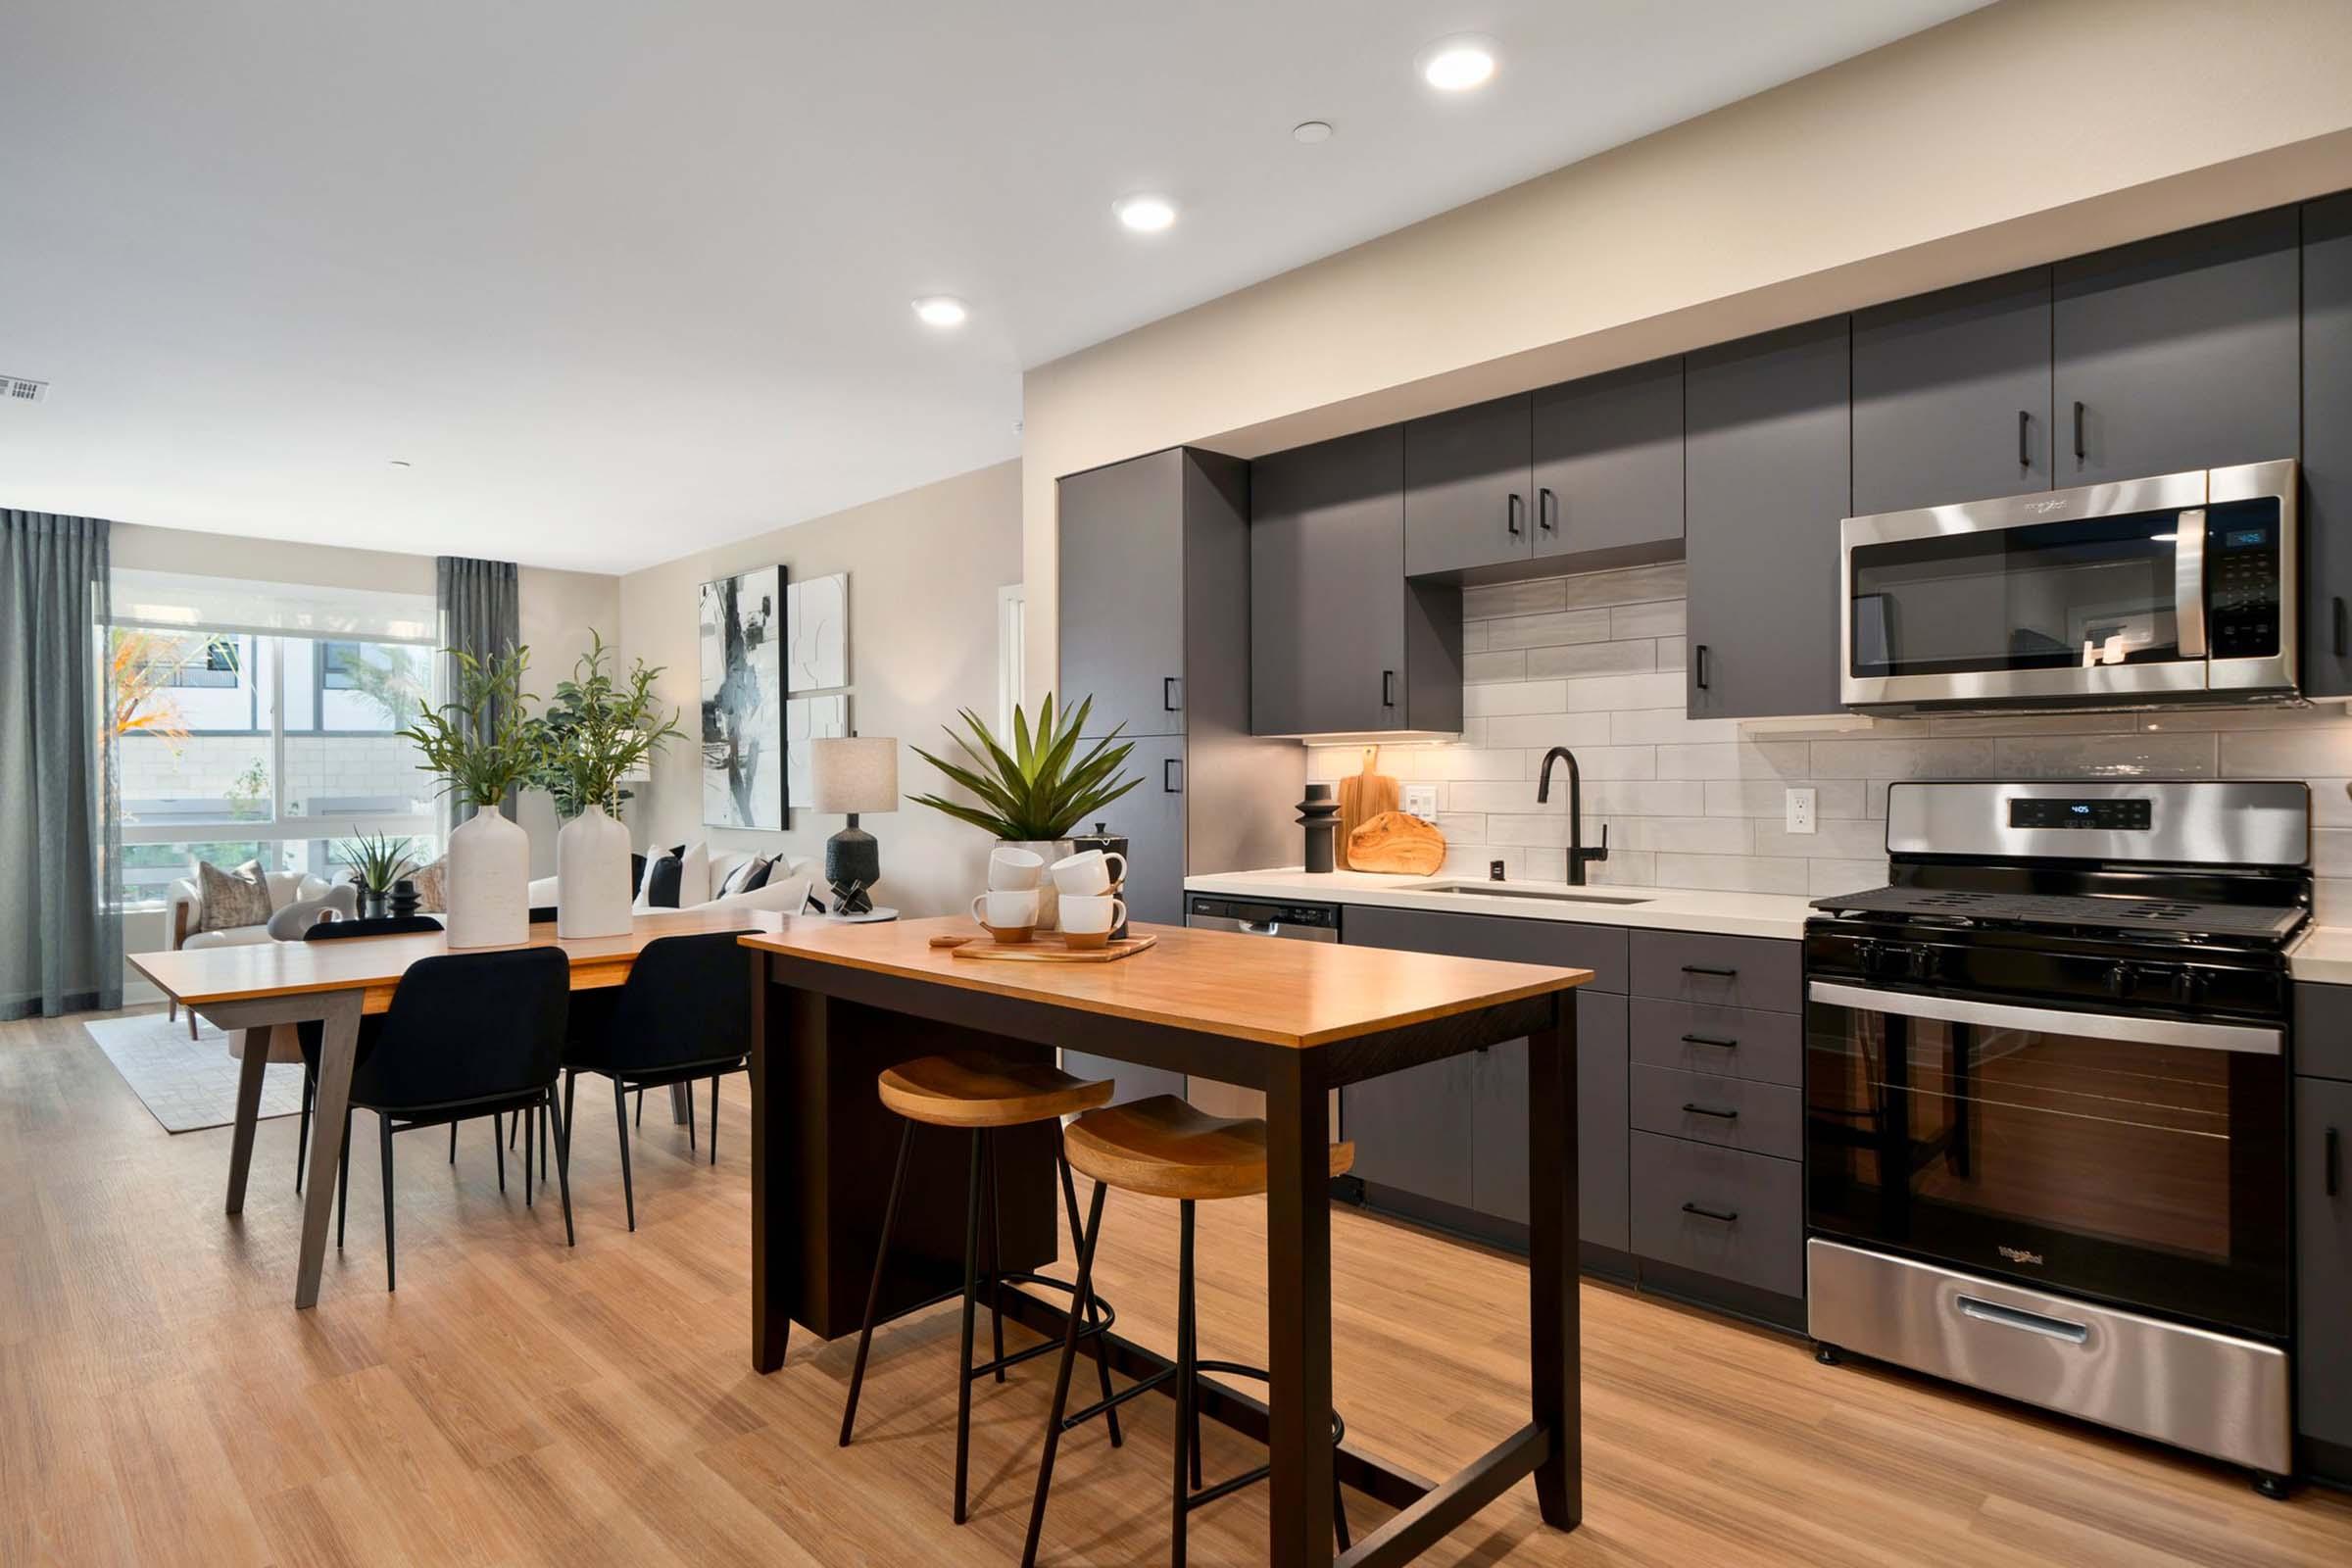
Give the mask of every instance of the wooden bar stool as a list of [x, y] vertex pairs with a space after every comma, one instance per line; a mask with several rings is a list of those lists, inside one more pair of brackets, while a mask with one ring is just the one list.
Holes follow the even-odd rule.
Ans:
[[[1171, 1563], [1184, 1568], [1189, 1512], [1267, 1478], [1271, 1467], [1264, 1465], [1202, 1488], [1199, 1382], [1205, 1371], [1269, 1383], [1264, 1369], [1199, 1357], [1195, 1267], [1196, 1202], [1264, 1194], [1268, 1186], [1266, 1125], [1262, 1119], [1234, 1120], [1207, 1116], [1177, 1097], [1161, 1096], [1082, 1114], [1064, 1130], [1066, 1162], [1096, 1181], [1081, 1242], [1070, 1329], [1063, 1342], [1023, 1558], [1023, 1568], [1034, 1568], [1059, 1437], [1100, 1413], [1115, 1417], [1115, 1406], [1172, 1378], [1177, 1379]], [[1070, 1415], [1066, 1405], [1083, 1312], [1091, 1312], [1093, 1263], [1108, 1186], [1180, 1203], [1180, 1238], [1177, 1363], [1111, 1396], [1106, 1381], [1103, 1400]], [[1334, 1519], [1338, 1547], [1344, 1552], [1350, 1544], [1342, 1491], [1335, 1477]], [[1353, 1145], [1340, 1142], [1330, 1149], [1330, 1175], [1344, 1175], [1352, 1165]], [[1334, 1446], [1345, 1439], [1345, 1424], [1335, 1410], [1332, 1418]]]
[[[892, 1240], [906, 1180], [912, 1140], [918, 1124], [971, 1132], [963, 1287], [908, 1307], [901, 1316], [927, 1309], [959, 1294], [962, 1300], [954, 1521], [965, 1523], [972, 1382], [992, 1375], [1001, 1383], [1007, 1368], [1058, 1348], [1050, 1339], [1007, 1356], [1004, 1350], [1000, 1291], [1008, 1282], [1070, 1293], [1073, 1322], [1083, 1310], [1086, 1326], [1074, 1337], [1095, 1339], [1103, 1395], [1110, 1396], [1108, 1361], [1102, 1340], [1116, 1320], [1109, 1302], [1077, 1299], [1078, 1287], [1040, 1274], [1003, 1271], [1001, 1196], [993, 1133], [1049, 1120], [1057, 1123], [1056, 1162], [1074, 1248], [1081, 1240], [1076, 1189], [1066, 1152], [1059, 1147], [1059, 1118], [1107, 1104], [1115, 1090], [1111, 1080], [1086, 1081], [1045, 1064], [1014, 1064], [981, 1053], [959, 1053], [910, 1060], [880, 1073], [877, 1090], [884, 1105], [906, 1119], [838, 1442], [850, 1446]], [[982, 1279], [989, 1284], [994, 1348], [993, 1359], [975, 1367], [972, 1360], [976, 1302]], [[988, 1270], [979, 1267], [984, 1189], [991, 1222]], [[1109, 1430], [1114, 1446], [1122, 1441], [1114, 1415]]]

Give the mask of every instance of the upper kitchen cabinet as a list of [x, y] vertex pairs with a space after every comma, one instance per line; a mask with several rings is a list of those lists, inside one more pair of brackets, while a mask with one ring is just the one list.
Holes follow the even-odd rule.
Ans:
[[1853, 319], [1853, 511], [1866, 515], [2050, 489], [2052, 482], [2052, 272], [2040, 268], [1866, 310]]
[[2304, 557], [2302, 686], [2309, 697], [2352, 696], [2352, 192], [2309, 204], [2304, 211], [2303, 345], [2303, 489], [2301, 523]]
[[1391, 426], [1260, 458], [1252, 465], [1250, 549], [1251, 728], [1259, 736], [1460, 730], [1463, 699], [1459, 588], [1406, 579], [1403, 573], [1405, 523], [1403, 430]]
[[1403, 427], [1404, 517], [1404, 572], [1413, 576], [1466, 570], [1526, 561], [1532, 554], [1532, 399], [1523, 394], [1408, 421]]
[[1533, 394], [1533, 556], [1539, 559], [1567, 555], [1593, 559], [1593, 565], [1660, 559], [1680, 552], [1684, 536], [1684, 365], [1677, 357], [1548, 388]]
[[1192, 453], [1171, 449], [1061, 478], [1058, 484], [1060, 695], [1071, 703], [1091, 694], [1094, 705], [1087, 730], [1100, 736], [1123, 725], [1128, 735], [1181, 735], [1184, 700], [1186, 503], [1197, 482]]
[[1688, 710], [1693, 718], [1772, 716], [1835, 712], [1840, 705], [1837, 663], [1839, 523], [1850, 508], [1850, 318], [1838, 317], [1693, 354], [1687, 358], [1686, 529], [1690, 579]]
[[2060, 263], [2055, 267], [2052, 328], [2057, 453], [2054, 482], [2059, 488], [2297, 456], [2299, 440], [2298, 212], [2280, 208]]

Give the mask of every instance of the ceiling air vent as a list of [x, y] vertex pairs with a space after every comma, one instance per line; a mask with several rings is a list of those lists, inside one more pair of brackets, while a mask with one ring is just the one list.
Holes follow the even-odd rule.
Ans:
[[49, 383], [0, 374], [0, 396], [10, 402], [38, 403], [44, 400]]

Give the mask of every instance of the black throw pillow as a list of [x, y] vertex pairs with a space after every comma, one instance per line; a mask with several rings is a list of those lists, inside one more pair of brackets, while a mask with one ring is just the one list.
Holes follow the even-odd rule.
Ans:
[[681, 844], [652, 862], [647, 872], [646, 889], [646, 903], [649, 907], [678, 908], [682, 874], [682, 864], [685, 846]]
[[737, 894], [746, 893], [764, 887], [768, 880], [775, 863], [774, 858], [759, 858], [744, 874], [732, 892]]

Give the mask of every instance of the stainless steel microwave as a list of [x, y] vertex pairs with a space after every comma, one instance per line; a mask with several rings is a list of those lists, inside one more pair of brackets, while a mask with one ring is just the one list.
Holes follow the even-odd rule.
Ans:
[[2280, 461], [1844, 519], [1840, 558], [1841, 700], [1849, 709], [1885, 712], [2000, 709], [2132, 709], [2187, 703], [2297, 702], [2297, 465]]

